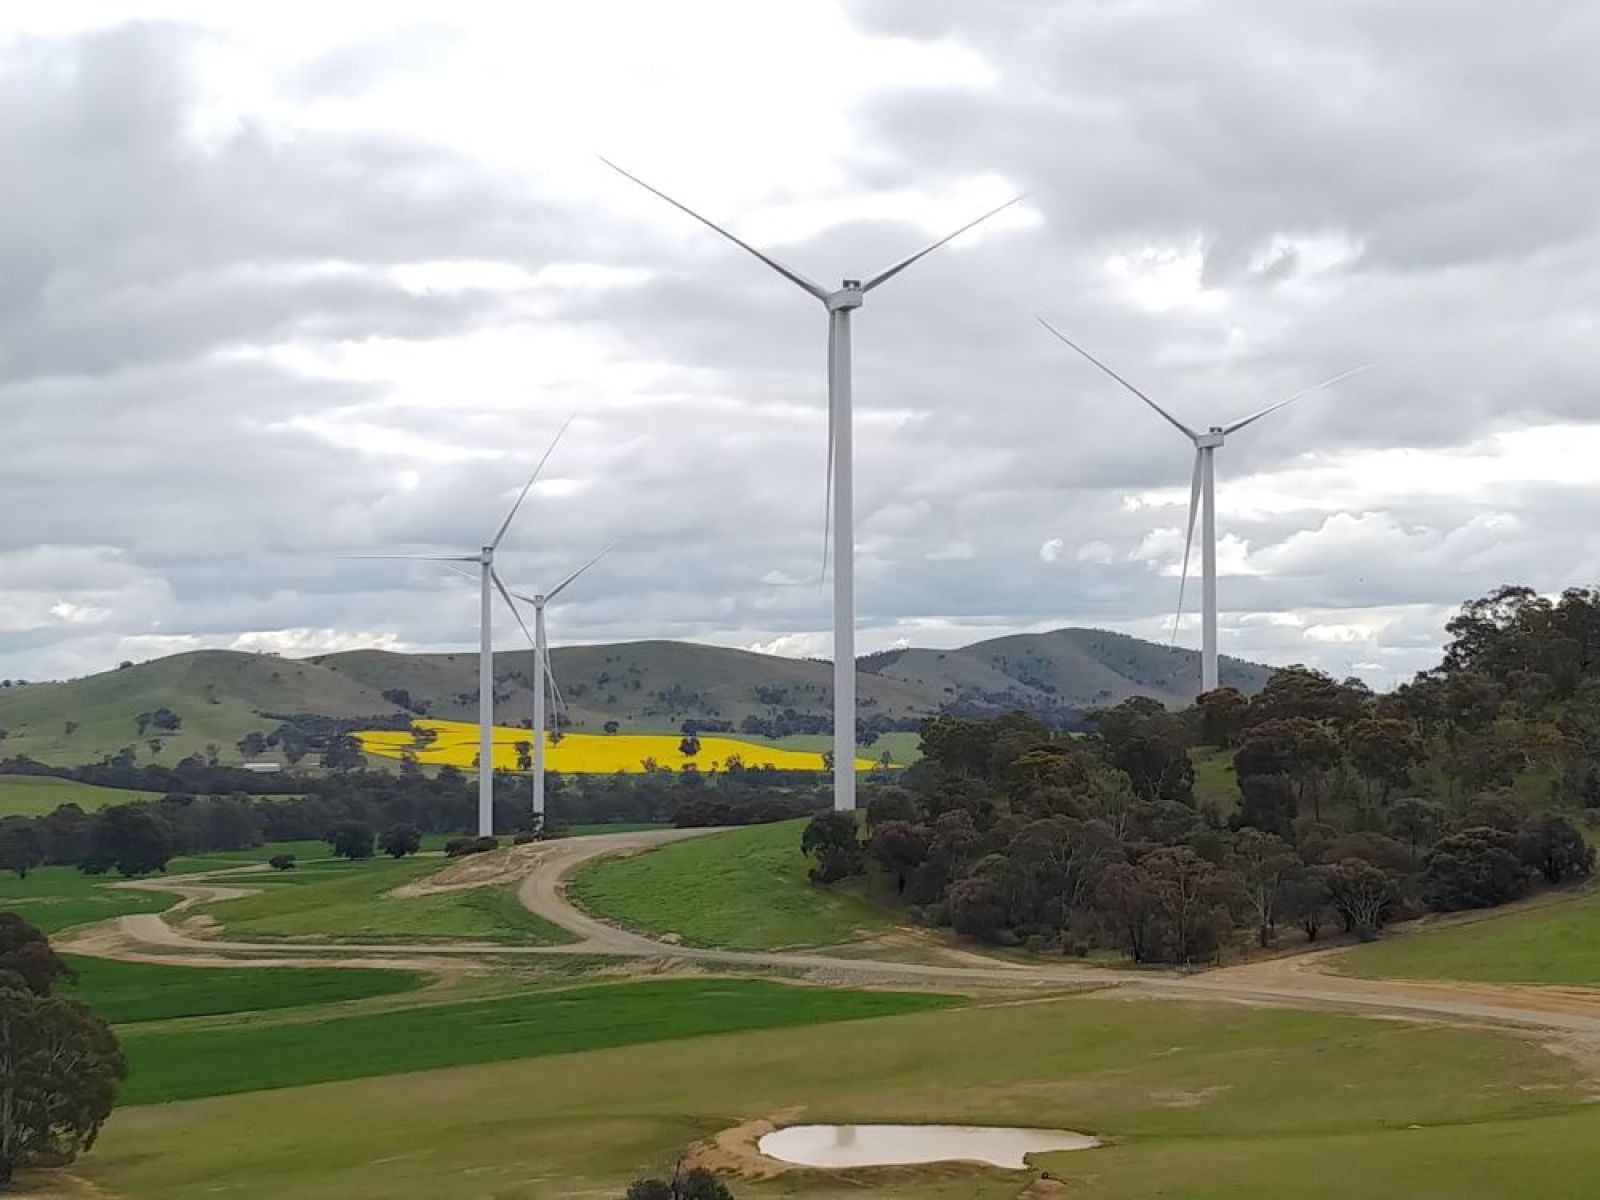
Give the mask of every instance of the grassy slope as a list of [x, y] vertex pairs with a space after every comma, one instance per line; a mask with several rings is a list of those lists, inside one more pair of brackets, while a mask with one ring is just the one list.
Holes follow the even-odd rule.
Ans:
[[334, 1016], [315, 1022], [259, 1023], [219, 1030], [212, 1028], [125, 1030], [124, 1042], [131, 1070], [123, 1101], [135, 1104], [355, 1078], [689, 1037], [721, 1031], [811, 1024], [924, 1010], [951, 1004], [953, 999], [929, 994], [827, 990], [787, 986], [760, 980], [708, 979], [604, 984], [470, 1002]]
[[[121, 880], [117, 875], [87, 876], [71, 867], [42, 867], [21, 880], [10, 874], [0, 874], [0, 908], [15, 910], [47, 934], [125, 914], [165, 910], [176, 902], [174, 895], [111, 886]], [[265, 862], [270, 855], [284, 850], [304, 858], [326, 857], [327, 847], [321, 842], [274, 843], [254, 849], [181, 856], [168, 862], [168, 876]]]
[[416, 972], [335, 968], [202, 968], [110, 960], [69, 955], [66, 960], [78, 973], [77, 983], [62, 986], [61, 993], [81, 999], [110, 1023], [130, 1023], [318, 1005], [392, 994], [420, 987], [427, 978]]
[[[1077, 1128], [1109, 1136], [1115, 1144], [1094, 1152], [1051, 1156], [1047, 1165], [1083, 1200], [1182, 1196], [1191, 1200], [1414, 1200], [1588, 1197], [1600, 1162], [1600, 1119], [1574, 1064], [1527, 1041], [1491, 1033], [1290, 1011], [1082, 996], [1042, 1003], [974, 1007], [879, 1020], [676, 1042], [116, 1112], [95, 1150], [74, 1169], [127, 1200], [199, 1200], [224, 1183], [234, 1200], [322, 1200], [354, 1196], [412, 1200], [467, 1194], [504, 1200], [620, 1195], [631, 1177], [668, 1170], [683, 1145], [751, 1117], [784, 1113], [794, 1120], [959, 1121]], [[871, 1194], [908, 1200], [1012, 1200], [1027, 1177], [995, 1170], [936, 1168], [737, 1182], [739, 1200], [801, 1195], [822, 1200]]]
[[[314, 664], [231, 651], [200, 651], [173, 656], [72, 681], [0, 690], [0, 726], [9, 732], [3, 751], [58, 764], [88, 763], [132, 744], [142, 761], [171, 764], [216, 742], [225, 761], [239, 761], [236, 741], [251, 730], [268, 731], [276, 723], [261, 712], [315, 712], [333, 716], [357, 716], [396, 711], [379, 693]], [[165, 706], [172, 708], [182, 719], [180, 730], [164, 737], [161, 752], [153, 754], [136, 729], [136, 714]], [[79, 722], [72, 735], [64, 732], [68, 721]]]
[[75, 804], [86, 811], [94, 811], [114, 804], [160, 798], [155, 793], [96, 786], [75, 781], [40, 776], [0, 775], [0, 817], [13, 815], [42, 816], [65, 804]]
[[377, 859], [355, 862], [323, 860], [284, 873], [254, 874], [230, 881], [261, 890], [253, 895], [207, 905], [205, 911], [221, 922], [228, 937], [268, 940], [306, 937], [360, 940], [467, 939], [538, 945], [561, 944], [573, 940], [569, 934], [520, 906], [512, 888], [490, 887], [403, 898], [385, 895], [403, 884], [441, 870], [440, 859]]
[[[142, 761], [172, 763], [215, 742], [225, 761], [238, 761], [237, 740], [250, 731], [269, 731], [274, 722], [262, 713], [308, 712], [351, 717], [399, 711], [380, 694], [388, 688], [405, 687], [438, 718], [471, 719], [475, 714], [475, 655], [467, 654], [416, 656], [366, 650], [299, 661], [216, 649], [181, 654], [76, 680], [0, 689], [0, 728], [8, 731], [3, 750], [62, 764], [89, 762], [132, 745]], [[831, 704], [831, 668], [826, 662], [789, 659], [690, 643], [651, 641], [606, 646], [561, 648], [554, 660], [579, 731], [597, 732], [612, 718], [632, 732], [675, 732], [688, 716], [733, 721], [789, 708], [824, 715]], [[1076, 702], [1140, 692], [1168, 699], [1188, 695], [1192, 654], [1097, 631], [1065, 630], [981, 643], [966, 650], [912, 652], [904, 669], [857, 677], [864, 712], [895, 717], [920, 717], [935, 711], [964, 687], [1013, 692], [1025, 700], [1037, 691], [1018, 674], [1054, 689], [1049, 694]], [[512, 652], [497, 657], [501, 714], [512, 723], [531, 715], [528, 654]], [[184, 723], [153, 752], [136, 730], [135, 714], [164, 706], [177, 710]]]
[[757, 950], [832, 945], [891, 925], [889, 916], [856, 896], [812, 886], [806, 878], [807, 863], [798, 850], [803, 820], [739, 829], [665, 846], [627, 858], [605, 860], [581, 870], [571, 883], [570, 895], [585, 908], [625, 926], [657, 934], [673, 933], [689, 944]]
[[1238, 804], [1237, 776], [1233, 766], [1233, 751], [1202, 746], [1191, 749], [1190, 756], [1194, 769], [1194, 793], [1197, 804], [1214, 803], [1225, 813], [1231, 812]]
[[1338, 971], [1368, 977], [1399, 977], [1537, 984], [1600, 985], [1600, 893], [1589, 891], [1491, 913], [1452, 926], [1401, 933], [1340, 955], [1333, 962]]

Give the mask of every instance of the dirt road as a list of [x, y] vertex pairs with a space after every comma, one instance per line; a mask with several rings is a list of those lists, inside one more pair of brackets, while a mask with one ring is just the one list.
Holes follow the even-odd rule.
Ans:
[[[68, 948], [117, 957], [134, 951], [271, 956], [371, 966], [398, 959], [456, 960], [468, 958], [579, 954], [784, 970], [821, 982], [1053, 990], [1116, 988], [1133, 993], [1187, 999], [1302, 1006], [1416, 1018], [1519, 1025], [1600, 1039], [1600, 990], [1367, 980], [1327, 974], [1323, 969], [1329, 952], [1192, 974], [1104, 969], [1073, 964], [1023, 965], [965, 956], [960, 963], [928, 964], [794, 952], [743, 952], [672, 945], [606, 923], [578, 909], [566, 896], [565, 882], [579, 866], [598, 857], [631, 853], [716, 830], [665, 830], [571, 838], [517, 849], [520, 901], [529, 910], [576, 935], [578, 942], [556, 947], [507, 946], [481, 942], [394, 944], [253, 943], [190, 935], [172, 927], [161, 915], [141, 914], [118, 918], [111, 938], [105, 925]], [[144, 885], [183, 894], [182, 908], [238, 890], [189, 877]]]

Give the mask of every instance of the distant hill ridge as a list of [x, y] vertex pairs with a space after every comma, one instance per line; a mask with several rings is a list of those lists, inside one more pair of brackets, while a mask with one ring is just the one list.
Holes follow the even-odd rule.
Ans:
[[[221, 649], [183, 653], [66, 682], [0, 689], [0, 757], [22, 754], [57, 763], [86, 762], [132, 745], [141, 761], [174, 762], [188, 754], [215, 752], [223, 762], [242, 758], [238, 742], [252, 732], [268, 733], [279, 714], [315, 714], [339, 719], [412, 713], [471, 720], [476, 714], [476, 655], [360, 650], [295, 659]], [[1001, 637], [950, 650], [907, 648], [868, 655], [858, 661], [859, 716], [869, 727], [906, 727], [935, 712], [988, 713], [1021, 709], [1058, 720], [1142, 694], [1172, 705], [1190, 702], [1199, 685], [1199, 654], [1097, 629], [1068, 628], [1045, 633]], [[765, 735], [817, 731], [831, 713], [831, 664], [693, 643], [654, 640], [553, 650], [554, 669], [570, 711], [569, 728], [600, 733], [613, 720], [621, 730], [668, 733], [688, 721]], [[504, 651], [496, 654], [497, 721], [511, 725], [531, 716], [529, 651]], [[1267, 666], [1223, 658], [1221, 682], [1251, 694], [1271, 673]], [[139, 716], [165, 709], [178, 714], [179, 728], [139, 727]]]

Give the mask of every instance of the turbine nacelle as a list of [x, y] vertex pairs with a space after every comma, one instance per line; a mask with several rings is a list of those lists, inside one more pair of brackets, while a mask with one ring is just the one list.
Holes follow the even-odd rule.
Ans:
[[1194, 443], [1197, 449], [1212, 449], [1220, 447], [1225, 444], [1225, 432], [1219, 427], [1213, 427], [1206, 432], [1194, 435]]
[[843, 281], [840, 289], [825, 296], [824, 302], [829, 312], [860, 308], [864, 302], [864, 291], [859, 280], [847, 279]]

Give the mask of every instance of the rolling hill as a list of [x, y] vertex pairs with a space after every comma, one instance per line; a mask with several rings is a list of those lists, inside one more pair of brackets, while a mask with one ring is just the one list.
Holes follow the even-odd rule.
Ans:
[[[476, 713], [476, 655], [350, 651], [300, 660], [210, 649], [181, 654], [66, 682], [0, 689], [0, 757], [23, 754], [59, 765], [88, 762], [131, 746], [140, 761], [166, 763], [214, 749], [223, 761], [240, 761], [238, 741], [251, 732], [268, 733], [282, 714], [315, 714], [337, 718], [397, 717], [409, 712], [441, 718], [472, 719]], [[1198, 654], [1094, 629], [1063, 629], [1047, 633], [1002, 637], [951, 650], [904, 648], [859, 660], [859, 710], [863, 721], [906, 724], [941, 710], [977, 714], [1023, 709], [1061, 717], [1142, 694], [1172, 705], [1191, 700], [1199, 682]], [[644, 641], [556, 649], [552, 661], [570, 710], [568, 728], [601, 732], [609, 722], [633, 732], [674, 732], [687, 720], [726, 724], [737, 732], [751, 720], [781, 725], [774, 733], [804, 732], [826, 717], [831, 707], [831, 664], [684, 642]], [[524, 650], [496, 656], [497, 719], [505, 725], [531, 718], [530, 655]], [[1224, 658], [1222, 682], [1253, 693], [1271, 672], [1260, 665]], [[178, 729], [139, 728], [139, 716], [166, 708], [179, 716]]]

